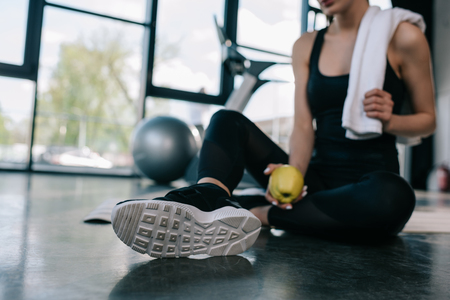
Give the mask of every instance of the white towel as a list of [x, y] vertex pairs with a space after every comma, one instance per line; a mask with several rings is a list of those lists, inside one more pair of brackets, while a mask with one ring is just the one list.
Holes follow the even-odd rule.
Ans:
[[[367, 117], [364, 108], [363, 102], [365, 93], [375, 88], [382, 89], [383, 87], [387, 61], [386, 57], [389, 44], [396, 29], [400, 22], [407, 21], [417, 26], [424, 32], [425, 30], [425, 24], [422, 16], [418, 14], [405, 9], [397, 8], [382, 10], [376, 6], [370, 6], [366, 12], [361, 22], [358, 32], [352, 59], [347, 96], [344, 105], [342, 119], [342, 125], [346, 130], [346, 137], [354, 140], [376, 138], [382, 134], [382, 124], [380, 120]], [[412, 145], [420, 143], [421, 137], [413, 138], [398, 137], [397, 141], [405, 144]]]

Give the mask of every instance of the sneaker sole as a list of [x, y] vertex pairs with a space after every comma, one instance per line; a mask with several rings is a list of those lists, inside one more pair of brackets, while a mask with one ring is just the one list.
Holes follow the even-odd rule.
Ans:
[[210, 212], [204, 212], [191, 205], [159, 200], [136, 200], [134, 201], [126, 201], [115, 206], [112, 212], [111, 217], [113, 228], [118, 237], [127, 245], [137, 252], [159, 258], [182, 257], [198, 254], [207, 254], [213, 256], [220, 256], [235, 255], [243, 252], [250, 248], [258, 237], [261, 227], [261, 222], [250, 211], [243, 209], [239, 209], [229, 206]]

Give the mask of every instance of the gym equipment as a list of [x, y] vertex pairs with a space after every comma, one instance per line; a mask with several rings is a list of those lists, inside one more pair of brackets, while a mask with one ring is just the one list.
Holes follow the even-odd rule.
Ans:
[[173, 117], [165, 116], [160, 116], [150, 119], [144, 119], [140, 121], [133, 132], [131, 143], [132, 147], [132, 154], [136, 166], [143, 174], [159, 183], [167, 183], [183, 176], [187, 167], [192, 159], [198, 151], [197, 142], [189, 126], [184, 122]]
[[[214, 16], [214, 20], [219, 40], [222, 46], [222, 62], [228, 71], [233, 77], [237, 75], [242, 75], [243, 79], [242, 83], [239, 88], [233, 90], [231, 94], [228, 98], [225, 104], [226, 109], [242, 112], [245, 108], [254, 92], [260, 87], [266, 83], [271, 82], [280, 82], [285, 83], [286, 81], [271, 79], [260, 79], [259, 76], [263, 71], [272, 66], [278, 64], [290, 64], [290, 62], [255, 61], [249, 60], [238, 51], [238, 47], [251, 49], [252, 50], [282, 57], [290, 59], [290, 56], [254, 48], [247, 47], [233, 43], [226, 33], [225, 29], [218, 25], [216, 16]], [[185, 180], [190, 183], [195, 183], [197, 179], [198, 156], [196, 156], [191, 162], [186, 171]], [[259, 184], [246, 171], [242, 180], [239, 186], [241, 188], [251, 187]]]
[[[225, 29], [218, 25], [217, 19], [214, 15], [214, 20], [219, 40], [222, 46], [222, 62], [228, 71], [233, 77], [237, 75], [242, 75], [243, 79], [242, 83], [239, 88], [233, 90], [225, 104], [226, 109], [242, 112], [245, 108], [254, 92], [260, 87], [266, 83], [271, 82], [279, 82], [284, 83], [288, 81], [269, 79], [260, 79], [259, 76], [263, 71], [272, 66], [278, 64], [290, 64], [290, 62], [252, 61], [254, 60], [249, 60], [238, 51], [238, 47], [250, 49], [256, 51], [278, 56], [290, 59], [290, 56], [269, 51], [247, 47], [233, 43], [226, 33]], [[198, 157], [196, 156], [191, 162], [186, 171], [185, 180], [190, 183], [196, 183], [197, 177]], [[258, 183], [253, 179], [251, 175], [245, 172], [239, 188], [244, 188], [258, 186]]]
[[237, 48], [239, 47], [283, 57], [290, 58], [290, 56], [269, 51], [247, 47], [233, 43], [228, 37], [224, 28], [219, 26], [216, 17], [214, 17], [215, 24], [220, 42], [222, 46], [222, 62], [233, 77], [236, 75], [242, 75], [243, 81], [238, 89], [234, 89], [225, 104], [225, 108], [228, 109], [243, 112], [251, 97], [256, 90], [264, 84], [268, 82], [280, 82], [284, 83], [288, 81], [270, 79], [272, 80], [260, 79], [259, 76], [264, 70], [274, 65], [291, 64], [288, 62], [253, 61], [248, 59], [238, 52]]

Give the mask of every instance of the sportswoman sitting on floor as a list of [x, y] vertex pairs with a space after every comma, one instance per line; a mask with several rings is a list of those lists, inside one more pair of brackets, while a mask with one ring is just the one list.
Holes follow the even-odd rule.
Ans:
[[[387, 59], [383, 88], [367, 90], [363, 102], [366, 116], [381, 121], [383, 133], [378, 137], [364, 140], [354, 140], [346, 137], [346, 131], [341, 125], [344, 103], [347, 95], [353, 51], [362, 19], [370, 9], [367, 0], [321, 0], [321, 8], [326, 15], [334, 17], [329, 27], [318, 32], [304, 33], [293, 46], [292, 63], [295, 79], [295, 121], [291, 138], [289, 155], [282, 150], [241, 113], [222, 110], [214, 115], [207, 130], [200, 156], [198, 184], [170, 192], [164, 197], [152, 200], [132, 200], [120, 203], [115, 208], [112, 215], [114, 229], [120, 238], [136, 251], [158, 257], [174, 257], [200, 253], [215, 255], [231, 255], [245, 251], [254, 243], [260, 229], [260, 223], [310, 234], [351, 237], [360, 235], [381, 236], [397, 235], [409, 219], [415, 205], [415, 197], [412, 188], [399, 174], [395, 136], [429, 136], [435, 130], [435, 105], [428, 44], [421, 30], [410, 22], [401, 22], [389, 42], [386, 55]], [[231, 197], [246, 168], [263, 187], [267, 186], [269, 174], [282, 164], [289, 164], [298, 168], [305, 177], [308, 193], [305, 197], [299, 196], [293, 204], [280, 204], [268, 192], [265, 196]], [[409, 96], [414, 111], [409, 115], [399, 115], [405, 93]], [[317, 129], [312, 127], [315, 118]]]

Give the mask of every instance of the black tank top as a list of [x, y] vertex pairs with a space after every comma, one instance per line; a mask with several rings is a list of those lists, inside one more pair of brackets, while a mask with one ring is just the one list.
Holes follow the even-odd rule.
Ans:
[[[307, 89], [308, 101], [312, 115], [316, 122], [315, 143], [313, 156], [310, 163], [317, 166], [325, 166], [328, 170], [332, 167], [358, 170], [364, 173], [377, 170], [384, 170], [398, 173], [399, 169], [395, 137], [390, 134], [384, 133], [378, 138], [367, 140], [352, 140], [345, 137], [345, 131], [341, 123], [344, 102], [346, 97], [349, 80], [349, 75], [333, 76], [324, 76], [319, 70], [318, 65], [326, 28], [318, 32], [315, 40], [310, 59], [310, 71]], [[391, 94], [394, 102], [393, 114], [399, 114], [405, 94], [405, 87], [392, 68], [388, 60], [383, 89]]]

